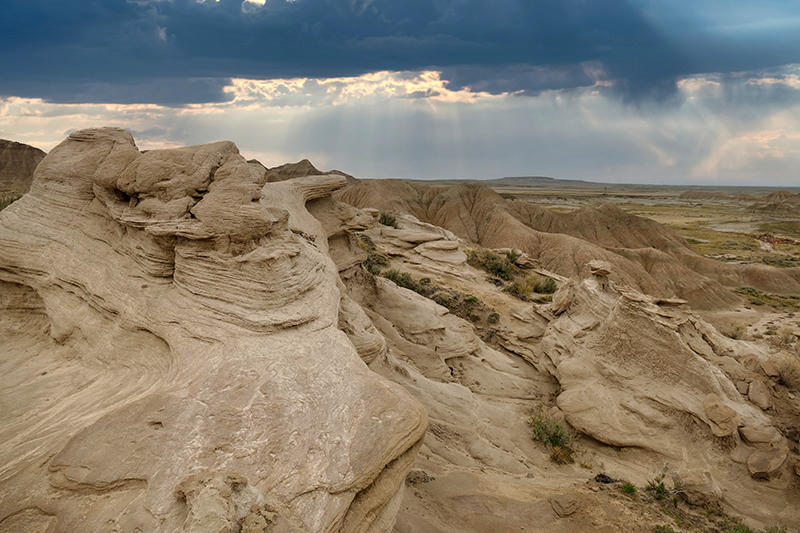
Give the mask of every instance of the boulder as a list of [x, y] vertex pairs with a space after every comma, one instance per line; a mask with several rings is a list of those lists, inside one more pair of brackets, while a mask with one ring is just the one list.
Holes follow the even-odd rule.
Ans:
[[763, 410], [769, 409], [772, 405], [771, 394], [769, 389], [761, 380], [755, 380], [750, 383], [748, 391], [748, 399]]
[[679, 493], [684, 500], [691, 505], [700, 506], [719, 503], [722, 499], [722, 491], [716, 482], [711, 472], [700, 470], [688, 470], [675, 477], [675, 486], [679, 489]]
[[708, 394], [703, 401], [704, 408], [710, 422], [710, 426], [713, 434], [717, 437], [728, 437], [735, 433], [741, 422], [738, 413], [723, 402], [721, 398], [715, 394]]
[[760, 367], [762, 371], [766, 376], [771, 377], [779, 377], [780, 373], [773, 361], [769, 360], [765, 360], [760, 363]]
[[761, 431], [754, 428], [745, 426], [739, 428], [739, 432], [740, 436], [744, 439], [744, 441], [750, 444], [766, 444], [771, 442], [771, 436], [765, 432]]
[[780, 476], [788, 456], [788, 450], [784, 448], [775, 448], [765, 451], [757, 451], [752, 454], [747, 462], [748, 471], [752, 477], [759, 479], [770, 480]]

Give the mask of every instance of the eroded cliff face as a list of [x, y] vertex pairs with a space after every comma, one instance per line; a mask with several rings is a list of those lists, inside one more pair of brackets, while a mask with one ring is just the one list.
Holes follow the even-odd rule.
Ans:
[[27, 192], [30, 187], [34, 171], [39, 162], [45, 157], [46, 153], [39, 149], [29, 145], [12, 141], [0, 139], [0, 191], [6, 191]]
[[401, 388], [370, 371], [339, 326], [341, 283], [327, 243], [345, 228], [363, 228], [372, 223], [373, 213], [337, 206], [328, 200], [331, 192], [346, 185], [343, 176], [320, 176], [268, 184], [262, 167], [245, 162], [232, 142], [140, 153], [128, 131], [108, 128], [74, 132], [38, 166], [31, 191], [0, 214], [0, 334], [3, 338], [0, 431], [0, 530], [52, 531], [389, 531], [401, 501], [404, 477], [413, 463], [427, 425], [426, 410]]

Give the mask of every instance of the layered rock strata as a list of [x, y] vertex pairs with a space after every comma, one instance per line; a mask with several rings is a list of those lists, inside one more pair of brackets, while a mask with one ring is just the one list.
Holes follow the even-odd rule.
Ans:
[[51, 152], [37, 168], [31, 191], [0, 214], [0, 333], [3, 337], [0, 435], [0, 531], [25, 523], [30, 531], [271, 531], [390, 531], [402, 497], [403, 480], [416, 455], [428, 422], [424, 409], [399, 387], [371, 372], [339, 326], [341, 294], [336, 267], [327, 252], [336, 224], [361, 228], [374, 217], [351, 209], [330, 212], [325, 226], [305, 208], [313, 204], [320, 217], [331, 192], [346, 185], [343, 176], [320, 176], [268, 183], [262, 166], [248, 164], [231, 142], [140, 153], [128, 131], [106, 128], [75, 132]]

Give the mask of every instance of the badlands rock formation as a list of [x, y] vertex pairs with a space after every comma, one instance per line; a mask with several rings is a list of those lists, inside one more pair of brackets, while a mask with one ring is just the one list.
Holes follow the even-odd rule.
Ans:
[[[511, 205], [481, 186], [427, 187], [394, 181], [357, 184], [337, 193], [346, 179], [331, 174], [270, 181], [263, 165], [243, 160], [231, 142], [140, 154], [127, 131], [105, 128], [74, 133], [40, 164], [31, 192], [0, 213], [0, 334], [3, 339], [0, 431], [0, 531], [378, 532], [406, 533], [631, 531], [652, 532], [655, 524], [676, 526], [658, 507], [623, 494], [612, 480], [629, 480], [641, 489], [669, 464], [667, 484], [681, 483], [680, 499], [669, 508], [702, 529], [723, 512], [744, 518], [754, 527], [779, 524], [799, 528], [800, 402], [775, 371], [798, 358], [763, 344], [724, 338], [685, 302], [712, 307], [731, 305], [723, 285], [683, 264], [684, 241], [648, 222], [604, 208], [570, 218]], [[560, 287], [550, 303], [536, 304], [517, 299], [467, 262], [466, 251], [479, 245], [520, 250], [518, 268], [554, 279]], [[580, 435], [576, 464], [554, 465], [545, 446], [532, 440], [528, 421], [534, 412], [565, 423]], [[424, 287], [437, 287], [447, 298], [434, 300], [400, 286], [363, 265], [369, 258]], [[494, 314], [455, 316], [448, 298], [484, 307]], [[378, 209], [399, 213], [396, 228], [377, 224]]]
[[338, 194], [338, 198], [357, 207], [373, 207], [387, 212], [408, 213], [423, 221], [445, 228], [462, 238], [489, 248], [515, 248], [538, 260], [543, 267], [564, 276], [586, 278], [591, 274], [587, 265], [592, 259], [604, 260], [614, 266], [611, 279], [655, 296], [684, 298], [696, 309], [728, 308], [739, 300], [725, 287], [749, 286], [781, 294], [800, 294], [800, 269], [779, 269], [760, 264], [739, 265], [722, 263], [700, 256], [675, 232], [650, 220], [629, 214], [612, 205], [581, 209], [574, 213], [557, 213], [530, 203], [507, 201], [483, 184], [471, 183], [448, 187], [437, 187], [392, 180], [373, 180], [350, 187]]
[[247, 163], [231, 142], [140, 153], [128, 131], [106, 128], [74, 132], [39, 164], [30, 192], [0, 213], [0, 325], [3, 377], [0, 396], [0, 531], [381, 532], [390, 530], [402, 499], [404, 478], [415, 458], [427, 425], [426, 411], [401, 388], [369, 370], [338, 323], [348, 301], [328, 251], [328, 238], [373, 224], [374, 214], [331, 203], [330, 193], [346, 184], [342, 176], [324, 176], [269, 183], [259, 166]]
[[[683, 498], [692, 506], [712, 506], [766, 525], [800, 525], [794, 510], [800, 501], [791, 467], [797, 460], [797, 442], [785, 438], [800, 422], [800, 402], [760, 368], [794, 355], [771, 352], [756, 343], [727, 339], [679, 300], [654, 298], [613, 281], [613, 265], [595, 260], [586, 265], [590, 275], [581, 282], [549, 273], [562, 285], [551, 304], [528, 304], [515, 299], [486, 279], [486, 274], [467, 265], [461, 249], [472, 246], [452, 233], [402, 214], [397, 229], [384, 226], [362, 232], [394, 268], [439, 285], [468, 293], [499, 311], [497, 324], [469, 323], [428, 299], [356, 267], [340, 270], [349, 296], [365, 313], [345, 331], [368, 353], [369, 368], [404, 386], [427, 408], [431, 425], [412, 474], [396, 532], [524, 531], [651, 531], [657, 516], [641, 521], [632, 516], [649, 512], [605, 496], [585, 481], [600, 471], [635, 482], [641, 489], [668, 463], [671, 479], [684, 483]], [[532, 412], [543, 411], [585, 434], [583, 466], [555, 467], [531, 437], [527, 422]], [[747, 392], [755, 383], [781, 408], [761, 407]]]
[[0, 192], [6, 190], [12, 191], [25, 192], [29, 190], [35, 169], [39, 162], [45, 157], [46, 153], [39, 149], [22, 143], [0, 139]]

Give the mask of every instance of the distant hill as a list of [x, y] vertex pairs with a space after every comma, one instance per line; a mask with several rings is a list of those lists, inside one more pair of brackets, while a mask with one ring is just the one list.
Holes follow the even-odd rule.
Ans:
[[35, 168], [46, 155], [44, 151], [29, 145], [13, 141], [0, 139], [0, 191], [8, 191], [27, 192], [31, 184]]
[[[345, 177], [349, 185], [361, 182], [353, 176], [339, 170], [323, 171], [318, 170], [308, 159], [304, 159], [296, 163], [289, 163], [275, 167], [267, 168], [268, 181], [272, 182], [277, 181], [282, 181], [300, 177], [318, 175], [328, 175], [337, 174]], [[249, 163], [263, 165], [256, 160], [250, 160]]]
[[547, 177], [533, 176], [531, 177], [506, 177], [498, 179], [486, 180], [482, 182], [489, 186], [541, 187], [561, 187], [578, 186], [584, 188], [588, 186], [604, 187], [608, 184], [589, 182], [582, 180], [574, 180], [558, 179]]

